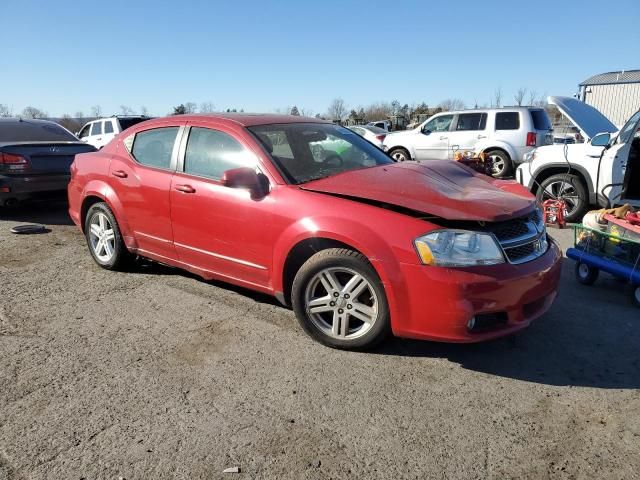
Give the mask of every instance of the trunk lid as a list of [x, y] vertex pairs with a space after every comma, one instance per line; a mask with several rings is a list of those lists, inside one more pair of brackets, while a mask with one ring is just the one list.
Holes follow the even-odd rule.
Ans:
[[526, 189], [515, 182], [498, 180], [482, 175], [459, 163], [447, 160], [437, 161], [433, 160], [427, 163], [407, 162], [379, 166], [346, 172], [326, 178], [304, 183], [300, 187], [305, 190], [336, 195], [354, 199], [362, 199], [401, 207], [451, 220], [469, 220], [495, 222], [523, 216], [533, 211], [535, 207], [535, 199]]
[[548, 103], [557, 107], [563, 115], [565, 115], [581, 132], [587, 141], [594, 137], [597, 133], [608, 132], [612, 133], [618, 130], [616, 126], [598, 110], [591, 106], [575, 98], [570, 97], [552, 96], [548, 96]]
[[14, 143], [6, 143], [0, 144], [0, 151], [9, 154], [19, 155], [27, 159], [29, 163], [29, 167], [26, 171], [14, 172], [17, 173], [54, 174], [69, 173], [71, 164], [74, 159], [76, 154], [96, 151], [95, 147], [81, 142], [18, 142]]

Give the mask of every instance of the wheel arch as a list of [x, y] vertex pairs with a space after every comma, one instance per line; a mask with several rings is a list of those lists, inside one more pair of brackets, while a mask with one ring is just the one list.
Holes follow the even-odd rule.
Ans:
[[557, 163], [548, 165], [535, 171], [532, 177], [532, 185], [530, 185], [530, 189], [533, 194], [536, 195], [540, 185], [547, 179], [554, 175], [561, 174], [571, 174], [576, 176], [587, 190], [590, 202], [593, 203], [594, 199], [594, 189], [592, 181], [589, 175], [583, 167], [575, 165], [571, 165], [570, 170], [566, 163]]
[[87, 183], [82, 195], [82, 201], [80, 211], [80, 225], [83, 232], [86, 214], [92, 205], [99, 202], [104, 202], [108, 205], [116, 219], [120, 230], [127, 243], [132, 236], [122, 204], [115, 192], [109, 185], [104, 182], [95, 180], [97, 181]]

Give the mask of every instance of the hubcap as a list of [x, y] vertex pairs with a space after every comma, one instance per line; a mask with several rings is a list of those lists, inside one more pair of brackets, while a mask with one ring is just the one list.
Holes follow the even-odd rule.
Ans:
[[395, 151], [394, 153], [393, 151], [392, 158], [395, 160], [399, 162], [403, 162], [403, 161], [407, 160], [407, 159], [404, 153], [400, 151]]
[[91, 217], [89, 235], [92, 249], [95, 255], [101, 262], [109, 262], [115, 253], [115, 237], [113, 228], [107, 216], [103, 212], [98, 212]]
[[496, 175], [500, 174], [504, 171], [505, 167], [505, 163], [503, 159], [500, 157], [496, 155], [489, 155], [489, 159], [490, 159], [492, 163], [491, 166], [493, 174]]
[[378, 317], [378, 301], [376, 293], [371, 285], [362, 275], [351, 269], [339, 267], [325, 269], [317, 273], [310, 281], [305, 292], [305, 309], [315, 326], [328, 336], [339, 339], [355, 339], [365, 334], [372, 328]]
[[570, 183], [566, 181], [554, 181], [545, 188], [542, 194], [542, 201], [550, 199], [564, 199], [566, 206], [564, 213], [566, 217], [570, 216], [576, 212], [580, 203], [580, 199], [574, 186]]
[[589, 266], [585, 264], [580, 264], [578, 270], [581, 277], [582, 278], [587, 278], [589, 274], [589, 270], [590, 270]]

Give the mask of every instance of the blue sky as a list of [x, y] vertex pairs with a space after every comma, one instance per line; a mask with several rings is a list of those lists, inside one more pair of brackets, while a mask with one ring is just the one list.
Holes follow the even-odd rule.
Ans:
[[640, 68], [640, 1], [459, 1], [455, 2], [405, 1], [220, 1], [71, 1], [0, 0], [0, 16], [2, 20], [0, 103], [10, 105], [16, 114], [29, 104], [41, 108], [53, 116], [80, 111], [89, 113], [92, 105], [100, 105], [104, 114], [118, 113], [122, 104], [137, 110], [144, 104], [153, 115], [165, 115], [174, 104], [211, 101], [217, 109], [242, 108], [248, 111], [272, 111], [294, 105], [322, 114], [334, 97], [342, 97], [349, 107], [396, 99], [402, 103], [425, 102], [431, 106], [447, 98], [461, 98], [468, 105], [490, 103], [496, 88], [502, 88], [504, 102], [513, 104], [513, 95], [520, 86], [547, 94], [573, 95], [579, 82], [594, 74], [612, 70]]

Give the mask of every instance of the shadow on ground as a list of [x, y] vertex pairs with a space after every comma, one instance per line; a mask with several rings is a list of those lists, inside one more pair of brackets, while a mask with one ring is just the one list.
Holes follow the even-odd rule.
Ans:
[[489, 374], [543, 384], [581, 386], [600, 388], [635, 389], [640, 388], [640, 310], [631, 304], [628, 288], [604, 274], [593, 287], [584, 287], [574, 280], [573, 261], [565, 259], [559, 296], [550, 311], [516, 336], [478, 344], [447, 344], [399, 339], [395, 338], [382, 345], [375, 353], [384, 355], [444, 358], [459, 364], [464, 368]]
[[44, 199], [33, 200], [10, 207], [0, 207], [0, 220], [6, 220], [14, 222], [29, 223], [36, 223], [46, 225], [66, 226], [74, 224], [68, 214], [68, 205], [66, 196], [61, 194]]

